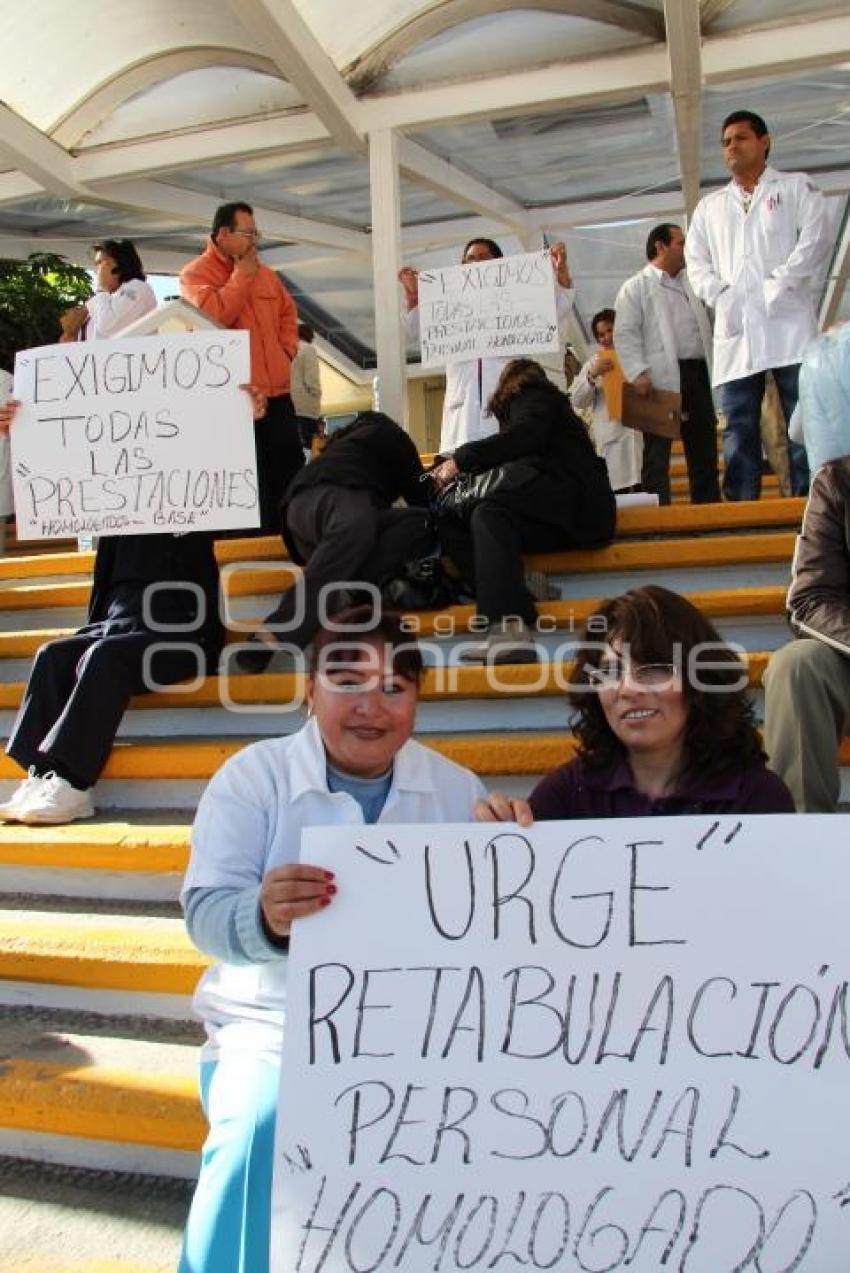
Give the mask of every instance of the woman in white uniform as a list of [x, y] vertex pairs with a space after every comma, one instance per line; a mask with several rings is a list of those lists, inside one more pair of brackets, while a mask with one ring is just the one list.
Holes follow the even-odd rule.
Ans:
[[94, 247], [94, 260], [96, 279], [96, 293], [85, 304], [71, 308], [61, 318], [62, 333], [60, 341], [103, 339], [117, 335], [131, 323], [157, 307], [155, 292], [147, 282], [139, 254], [131, 241], [107, 239]]
[[[496, 388], [501, 374], [512, 357], [488, 357], [448, 364], [446, 368], [446, 385], [439, 450], [442, 455], [451, 455], [458, 446], [490, 436], [497, 431], [496, 421], [487, 413], [487, 405]], [[556, 283], [555, 293], [557, 318], [560, 325], [570, 312], [574, 298], [564, 243], [558, 242], [551, 247], [550, 252]], [[407, 339], [419, 341], [418, 270], [406, 266], [398, 274], [403, 288], [405, 309], [403, 320]], [[502, 257], [503, 253], [498, 244], [487, 238], [475, 238], [465, 245], [461, 259], [463, 265]]]
[[361, 607], [335, 615], [333, 632], [323, 628], [314, 639], [307, 695], [311, 716], [299, 732], [247, 746], [218, 771], [201, 800], [193, 830], [191, 858], [182, 894], [188, 929], [197, 946], [218, 960], [201, 980], [194, 1002], [208, 1032], [201, 1063], [202, 1100], [210, 1127], [186, 1233], [179, 1273], [268, 1273], [273, 1144], [286, 990], [287, 947], [291, 926], [331, 905], [337, 888], [330, 872], [299, 862], [301, 831], [306, 826], [468, 821], [484, 787], [472, 773], [411, 740], [422, 657], [396, 616]]

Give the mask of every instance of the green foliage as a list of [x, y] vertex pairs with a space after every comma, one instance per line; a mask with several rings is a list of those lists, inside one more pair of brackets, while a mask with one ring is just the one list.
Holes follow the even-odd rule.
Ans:
[[0, 366], [6, 366], [16, 350], [56, 342], [60, 333], [60, 316], [68, 308], [85, 302], [93, 293], [89, 272], [66, 261], [62, 256], [48, 253], [34, 253], [25, 260], [0, 260]]

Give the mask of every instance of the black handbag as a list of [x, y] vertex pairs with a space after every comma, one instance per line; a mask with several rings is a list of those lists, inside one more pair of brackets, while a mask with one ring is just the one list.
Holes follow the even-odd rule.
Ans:
[[504, 462], [490, 469], [477, 473], [460, 472], [444, 487], [436, 491], [433, 497], [433, 507], [438, 516], [447, 515], [468, 521], [476, 505], [489, 496], [501, 492], [518, 490], [540, 477], [540, 468], [530, 459], [517, 459]]

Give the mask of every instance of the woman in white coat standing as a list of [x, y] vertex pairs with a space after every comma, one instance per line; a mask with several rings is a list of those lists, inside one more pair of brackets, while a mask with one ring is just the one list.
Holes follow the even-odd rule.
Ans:
[[[495, 420], [487, 414], [487, 405], [495, 390], [504, 367], [511, 361], [511, 357], [485, 357], [463, 362], [450, 363], [446, 369], [446, 386], [439, 451], [448, 456], [459, 446], [494, 434], [497, 428]], [[550, 247], [551, 259], [556, 281], [556, 312], [559, 325], [566, 318], [573, 304], [574, 293], [566, 259], [566, 249], [561, 241]], [[419, 322], [418, 270], [407, 266], [398, 273], [403, 288], [405, 308], [403, 319], [407, 339], [419, 340]], [[464, 265], [503, 257], [502, 249], [491, 238], [476, 238], [466, 244], [460, 261]]]
[[85, 304], [71, 308], [61, 318], [62, 333], [60, 341], [72, 341], [110, 338], [117, 335], [132, 322], [156, 308], [157, 302], [155, 293], [147, 281], [139, 255], [132, 241], [107, 239], [94, 247], [94, 260], [96, 280], [96, 293]]
[[[696, 295], [715, 309], [713, 383], [720, 388], [721, 405], [726, 417], [724, 495], [731, 500], [759, 499], [761, 487], [760, 414], [767, 370], [773, 373], [787, 423], [797, 403], [799, 364], [817, 329], [811, 283], [830, 251], [831, 243], [822, 195], [804, 173], [782, 173], [767, 165], [771, 142], [765, 121], [751, 111], [735, 111], [725, 119], [721, 132], [724, 160], [733, 177], [727, 186], [706, 196], [695, 209], [686, 240], [687, 271]], [[808, 491], [809, 474], [804, 448], [789, 443], [793, 495], [803, 495]]]

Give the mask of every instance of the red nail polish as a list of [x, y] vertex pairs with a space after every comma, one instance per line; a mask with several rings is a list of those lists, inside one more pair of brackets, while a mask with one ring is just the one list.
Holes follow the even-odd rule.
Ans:
[[326, 869], [323, 874], [325, 878], [329, 880], [334, 880], [335, 876], [333, 872]]
[[331, 896], [337, 892], [337, 886], [334, 884], [330, 884], [326, 886], [326, 893]]
[[329, 897], [323, 897], [318, 904], [322, 907], [324, 907], [330, 904], [331, 898]]

